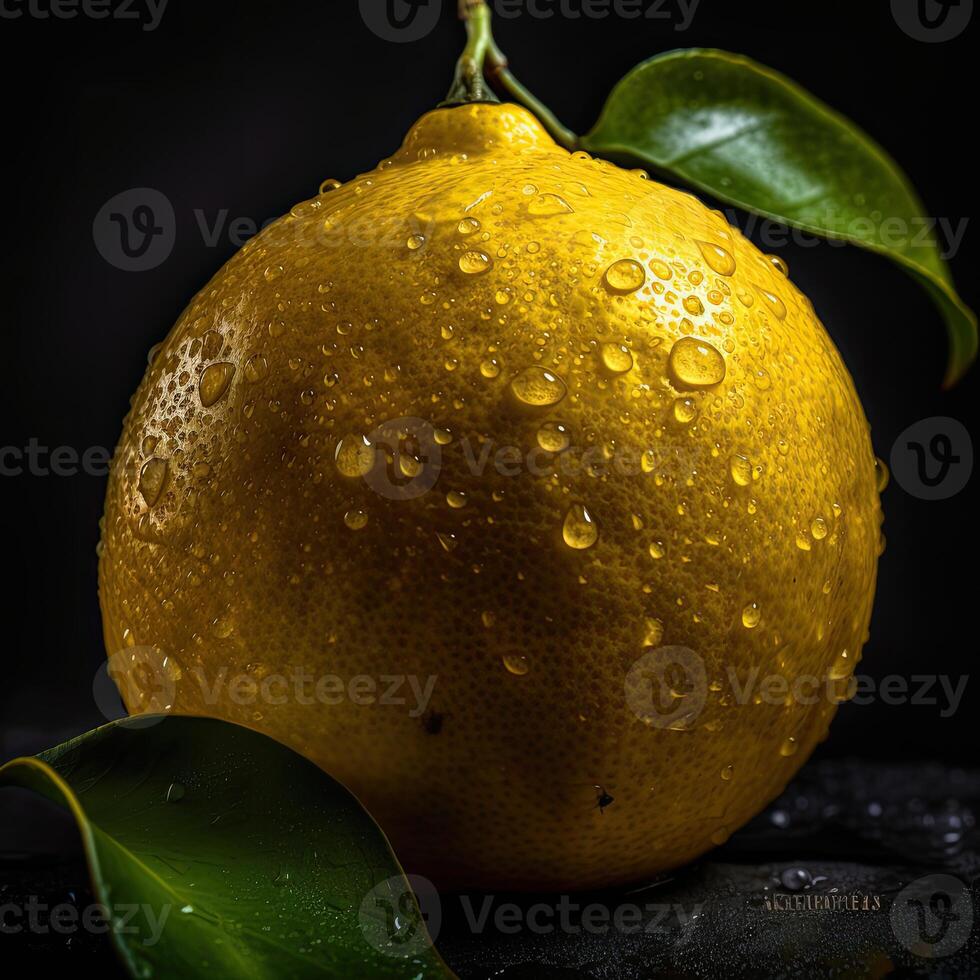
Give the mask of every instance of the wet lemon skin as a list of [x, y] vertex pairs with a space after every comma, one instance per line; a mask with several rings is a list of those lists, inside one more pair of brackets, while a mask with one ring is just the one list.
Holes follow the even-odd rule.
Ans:
[[[267, 733], [310, 757], [354, 790], [385, 829], [406, 866], [446, 886], [579, 889], [643, 879], [692, 859], [723, 839], [778, 793], [824, 735], [868, 633], [881, 519], [869, 430], [850, 377], [808, 301], [777, 266], [695, 198], [554, 144], [529, 114], [511, 105], [438, 110], [420, 119], [397, 154], [370, 173], [303, 203], [247, 244], [193, 300], [152, 360], [126, 421], [108, 491], [100, 568], [105, 639], [132, 712], [157, 707], [223, 717]], [[685, 647], [704, 671], [670, 668], [662, 685], [626, 689], [639, 657]], [[161, 705], [135, 651], [158, 650], [170, 705]], [[250, 698], [228, 682], [239, 677], [288, 680]], [[814, 681], [796, 694], [759, 686], [766, 677]], [[314, 685], [322, 676], [342, 679], [325, 697]]]

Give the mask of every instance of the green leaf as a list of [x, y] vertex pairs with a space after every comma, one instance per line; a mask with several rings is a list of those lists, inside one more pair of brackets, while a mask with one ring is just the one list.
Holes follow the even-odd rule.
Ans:
[[[0, 784], [28, 787], [69, 808], [77, 822], [99, 902], [113, 915], [112, 938], [132, 976], [291, 978], [372, 976], [382, 978], [452, 977], [432, 947], [412, 891], [382, 833], [349, 792], [307, 760], [265, 736], [225, 722], [200, 718], [145, 716], [107, 725], [35, 757], [18, 758], [0, 768]], [[399, 931], [389, 930], [398, 915]]]
[[886, 153], [852, 123], [783, 76], [744, 57], [717, 50], [693, 49], [665, 53], [637, 66], [614, 88], [594, 129], [579, 142], [588, 152], [649, 167], [751, 212], [821, 236], [844, 240], [887, 256], [902, 266], [927, 289], [945, 319], [950, 340], [946, 385], [959, 379], [977, 354], [977, 320], [958, 296], [921, 204], [904, 173]]

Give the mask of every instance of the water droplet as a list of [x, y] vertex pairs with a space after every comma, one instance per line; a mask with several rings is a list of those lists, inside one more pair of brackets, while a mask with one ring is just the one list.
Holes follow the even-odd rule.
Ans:
[[684, 309], [690, 314], [696, 316], [700, 315], [704, 312], [704, 308], [703, 304], [697, 296], [693, 295], [689, 295], [684, 299], [683, 304]]
[[788, 264], [780, 256], [774, 255], [768, 255], [767, 258], [776, 269], [783, 275], [787, 277], [789, 276], [789, 271]]
[[268, 369], [267, 359], [262, 354], [255, 354], [250, 357], [245, 366], [244, 371], [246, 380], [253, 384], [261, 380], [266, 376]]
[[558, 422], [545, 422], [538, 430], [536, 437], [539, 446], [547, 452], [558, 453], [565, 451], [570, 446], [570, 435], [566, 426]]
[[769, 309], [779, 319], [785, 319], [787, 312], [784, 302], [777, 295], [757, 285], [756, 290], [762, 298]]
[[529, 670], [529, 664], [526, 656], [521, 654], [505, 654], [502, 659], [505, 668], [512, 674], [518, 676], [522, 676], [527, 674]]
[[481, 251], [473, 250], [467, 250], [460, 258], [458, 264], [461, 271], [468, 275], [478, 275], [487, 272], [492, 266], [492, 261], [488, 255]]
[[481, 362], [480, 368], [480, 372], [483, 377], [489, 379], [496, 378], [500, 372], [500, 366], [499, 361], [495, 358], [488, 358]]
[[322, 182], [319, 188], [319, 194], [325, 194], [338, 189], [342, 186], [341, 182], [339, 180], [332, 178], [328, 178]]
[[457, 232], [462, 235], [470, 235], [480, 230], [481, 224], [478, 220], [472, 217], [465, 217], [457, 225]]
[[467, 504], [467, 498], [464, 492], [456, 490], [451, 490], [446, 495], [447, 504], [454, 509], [463, 509]]
[[811, 533], [815, 540], [822, 540], [828, 535], [828, 526], [826, 520], [819, 516], [814, 518], [811, 524]]
[[481, 622], [486, 629], [490, 629], [494, 626], [496, 619], [494, 613], [488, 610], [486, 610], [481, 613]]
[[811, 873], [807, 870], [803, 868], [790, 868], [783, 871], [780, 876], [781, 883], [785, 889], [792, 892], [801, 891], [808, 887], [812, 884], [813, 880]]
[[201, 402], [204, 407], [210, 407], [219, 401], [225, 393], [235, 372], [235, 366], [228, 362], [220, 362], [209, 365], [202, 374], [199, 385], [199, 394]]
[[649, 263], [649, 267], [657, 277], [665, 281], [671, 279], [673, 274], [671, 269], [666, 263], [659, 259], [655, 259]]
[[722, 780], [728, 781], [732, 779], [734, 774], [734, 766], [730, 764], [722, 768], [720, 776]]
[[168, 787], [165, 794], [165, 802], [172, 803], [178, 802], [185, 797], [185, 788], [180, 782], [171, 782]]
[[757, 627], [761, 619], [761, 610], [758, 603], [752, 602], [744, 607], [742, 611], [742, 622], [745, 627], [751, 629]]
[[605, 287], [612, 292], [622, 294], [632, 293], [642, 287], [646, 280], [646, 274], [641, 264], [633, 259], [621, 259], [612, 263], [605, 271], [603, 279]]
[[625, 345], [609, 342], [601, 344], [600, 353], [603, 365], [611, 374], [622, 374], [632, 370], [634, 363], [632, 352]]
[[407, 240], [406, 244], [408, 248], [413, 251], [421, 249], [425, 243], [425, 236], [418, 234], [412, 234]]
[[887, 487], [890, 479], [890, 473], [888, 467], [883, 460], [875, 456], [875, 473], [877, 490], [880, 495]]
[[791, 736], [784, 740], [780, 747], [779, 751], [781, 756], [786, 757], [792, 756], [797, 751], [798, 747], [797, 739]]
[[708, 342], [690, 337], [684, 337], [674, 343], [668, 357], [668, 367], [675, 385], [680, 387], [703, 388], [719, 384], [726, 376], [726, 363], [722, 354]]
[[655, 540], [649, 546], [649, 553], [651, 557], [658, 560], [664, 557], [666, 551], [663, 541]]
[[690, 423], [697, 416], [697, 405], [693, 398], [677, 398], [673, 404], [673, 413], [675, 418], [679, 423], [686, 424]]
[[138, 482], [138, 489], [148, 507], [153, 507], [158, 502], [167, 478], [169, 466], [167, 460], [157, 457], [150, 459], [142, 466]]
[[519, 373], [511, 382], [510, 387], [516, 399], [527, 406], [542, 407], [557, 405], [565, 396], [568, 390], [565, 382], [558, 376], [539, 366], [531, 366]]
[[730, 459], [730, 471], [733, 481], [740, 486], [745, 486], [749, 485], [752, 479], [752, 474], [753, 468], [751, 462], [746, 456], [739, 454], [735, 454]]
[[457, 547], [458, 543], [456, 535], [452, 533], [437, 532], [436, 537], [444, 551], [451, 553]]
[[345, 436], [338, 442], [335, 453], [335, 463], [338, 470], [343, 476], [351, 478], [364, 476], [372, 470], [375, 462], [375, 447], [363, 436], [349, 434]]
[[716, 273], [725, 277], [733, 275], [736, 269], [736, 262], [733, 256], [725, 249], [715, 244], [698, 240], [697, 245], [707, 265]]
[[344, 516], [344, 522], [347, 527], [352, 530], [360, 530], [364, 528], [368, 522], [368, 515], [365, 511], [358, 509], [351, 509], [346, 512]]
[[549, 216], [572, 213], [574, 210], [568, 202], [558, 195], [551, 193], [542, 193], [533, 198], [528, 205], [528, 213], [537, 216]]
[[645, 632], [642, 644], [643, 647], [654, 647], [659, 646], [662, 641], [664, 633], [664, 628], [662, 622], [658, 619], [648, 617], [645, 621]]
[[598, 527], [594, 519], [585, 506], [577, 503], [572, 505], [567, 512], [564, 519], [562, 531], [564, 542], [570, 547], [577, 550], [583, 550], [592, 547], [598, 539]]
[[280, 265], [271, 265], [265, 269], [263, 274], [265, 279], [270, 282], [275, 280], [282, 276], [284, 271], [283, 267]]

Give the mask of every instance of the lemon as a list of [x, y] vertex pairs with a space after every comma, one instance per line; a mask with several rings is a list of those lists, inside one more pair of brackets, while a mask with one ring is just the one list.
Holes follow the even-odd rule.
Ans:
[[524, 109], [479, 103], [424, 115], [392, 158], [344, 186], [333, 181], [247, 244], [193, 300], [154, 357], [128, 415], [109, 484], [99, 579], [106, 640], [131, 712], [157, 706], [138, 651], [157, 650], [169, 690], [164, 709], [217, 716], [260, 730], [302, 752], [351, 788], [380, 822], [406, 866], [444, 886], [584, 888], [637, 880], [689, 861], [722, 840], [779, 792], [826, 732], [867, 636], [880, 542], [878, 476], [866, 421], [849, 375], [816, 315], [781, 263], [768, 258], [696, 198], [555, 144]]

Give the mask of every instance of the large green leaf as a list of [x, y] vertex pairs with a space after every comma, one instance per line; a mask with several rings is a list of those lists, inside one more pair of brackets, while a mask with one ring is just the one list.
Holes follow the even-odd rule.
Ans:
[[747, 210], [818, 235], [845, 240], [892, 258], [913, 275], [928, 291], [945, 318], [950, 340], [947, 385], [959, 378], [977, 354], [977, 319], [956, 293], [930, 224], [906, 176], [886, 153], [853, 124], [783, 76], [744, 57], [717, 50], [692, 49], [666, 53], [637, 66], [614, 88], [594, 129], [579, 142], [589, 152], [647, 166]]
[[269, 738], [228, 723], [200, 718], [150, 717], [112, 723], [37, 756], [17, 759], [0, 768], [0, 784], [27, 786], [69, 808], [77, 821], [99, 902], [111, 913], [113, 940], [132, 976], [290, 978], [354, 977], [407, 978], [452, 976], [430, 944], [415, 898], [381, 831], [344, 788], [308, 761]]

